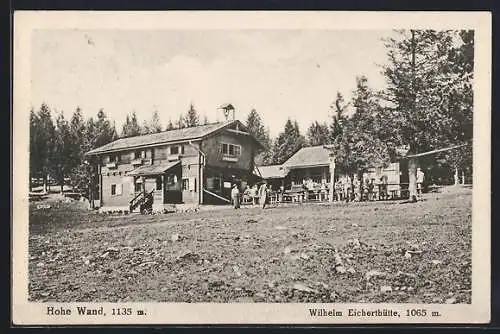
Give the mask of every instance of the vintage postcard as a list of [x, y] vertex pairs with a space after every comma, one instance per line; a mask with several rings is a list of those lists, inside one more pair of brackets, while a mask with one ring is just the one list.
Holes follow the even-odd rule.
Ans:
[[486, 323], [490, 321], [490, 215], [491, 13], [484, 12], [52, 12], [19, 11], [14, 14], [14, 93], [13, 104], [12, 321], [18, 325], [117, 324], [378, 324], [401, 323]]

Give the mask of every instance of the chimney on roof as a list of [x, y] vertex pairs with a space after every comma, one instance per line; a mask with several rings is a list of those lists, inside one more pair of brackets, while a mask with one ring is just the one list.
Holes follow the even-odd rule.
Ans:
[[231, 121], [235, 120], [235, 109], [233, 105], [229, 103], [228, 103], [221, 105], [218, 109], [222, 111], [224, 121]]

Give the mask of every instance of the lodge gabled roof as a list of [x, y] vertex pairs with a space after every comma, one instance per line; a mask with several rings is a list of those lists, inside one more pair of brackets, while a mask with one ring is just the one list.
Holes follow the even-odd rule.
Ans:
[[[137, 136], [125, 138], [121, 138], [105, 145], [94, 149], [86, 153], [85, 155], [98, 155], [103, 153], [114, 152], [118, 151], [172, 143], [199, 140], [208, 136], [237, 124], [241, 128], [246, 130], [246, 127], [238, 120], [231, 120], [233, 121], [228, 121], [197, 126], [179, 129], [170, 130], [157, 133]], [[262, 148], [262, 144], [258, 142], [252, 135], [252, 137]]]
[[329, 165], [330, 161], [329, 158], [331, 153], [330, 149], [326, 148], [322, 145], [318, 146], [304, 147], [299, 150], [286, 161], [281, 165], [286, 168], [299, 168], [304, 167], [325, 166]]

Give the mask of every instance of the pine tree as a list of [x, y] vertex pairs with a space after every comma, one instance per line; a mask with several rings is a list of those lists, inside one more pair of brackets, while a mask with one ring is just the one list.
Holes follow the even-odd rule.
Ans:
[[[391, 113], [391, 125], [397, 132], [402, 144], [409, 148], [408, 153], [419, 153], [435, 149], [466, 140], [472, 135], [472, 91], [473, 59], [473, 33], [469, 32], [418, 30], [401, 30], [397, 39], [387, 39], [386, 44], [390, 64], [383, 69], [389, 84], [385, 93], [387, 98], [394, 106]], [[409, 159], [410, 198], [416, 198], [416, 159]], [[463, 44], [457, 48], [455, 42], [459, 36]]]
[[271, 147], [271, 142], [268, 130], [266, 130], [263, 124], [260, 116], [255, 109], [252, 109], [247, 117], [246, 125], [248, 132], [254, 136], [264, 147], [264, 149], [256, 155], [255, 160], [256, 165], [270, 163], [269, 158], [269, 154], [267, 153]]
[[264, 149], [264, 150], [261, 154], [262, 156], [261, 161], [263, 165], [270, 165], [274, 163], [274, 155], [275, 157], [274, 148], [274, 143], [275, 141], [271, 138], [269, 134], [270, 132], [269, 128], [267, 128], [266, 131], [268, 138], [269, 136], [268, 148]]
[[303, 135], [300, 134], [300, 130], [297, 121], [292, 122], [292, 121], [289, 117], [285, 124], [284, 131], [279, 134], [274, 143], [273, 148], [273, 155], [272, 164], [281, 164], [287, 160], [301, 148], [305, 146], [306, 141]]
[[330, 143], [330, 137], [331, 137], [328, 125], [324, 123], [323, 124], [316, 121], [309, 126], [306, 136], [307, 136], [307, 144], [311, 146], [325, 145]]
[[122, 128], [122, 132], [121, 137], [123, 138], [137, 136], [143, 133], [143, 131], [140, 126], [135, 112], [134, 112], [130, 115], [132, 116], [127, 115], [125, 123]]
[[[381, 130], [386, 126], [381, 120], [380, 115], [383, 111], [378, 101], [373, 92], [368, 86], [367, 78], [363, 76], [357, 78], [357, 87], [354, 93], [353, 104], [355, 111], [352, 117], [348, 118], [344, 123], [342, 134], [335, 139], [334, 146], [336, 154], [336, 161], [341, 172], [357, 176], [361, 183], [364, 181], [362, 177], [367, 168], [388, 164], [391, 158], [390, 154], [391, 150], [384, 138], [380, 136]], [[362, 186], [360, 186], [358, 191], [362, 191]]]
[[29, 154], [30, 164], [30, 175], [29, 190], [32, 191], [32, 179], [40, 176], [41, 166], [41, 160], [38, 149], [39, 133], [39, 119], [37, 114], [33, 108], [30, 111], [30, 147], [29, 151], [30, 155]]
[[97, 115], [97, 119], [94, 123], [95, 137], [94, 148], [102, 146], [117, 139], [118, 137], [116, 131], [115, 123], [110, 121], [105, 113], [103, 109], [100, 109]]
[[345, 114], [346, 109], [349, 104], [346, 104], [343, 96], [340, 92], [337, 93], [336, 99], [333, 106], [329, 106], [333, 113], [332, 118], [332, 122], [330, 126], [330, 142], [334, 142], [337, 137], [341, 136], [342, 132], [343, 125], [347, 118]]
[[[93, 161], [91, 156], [86, 158], [82, 157], [81, 163], [75, 168], [74, 177], [74, 186], [80, 190], [84, 190], [86, 195], [89, 200], [91, 199], [91, 188], [89, 188], [91, 182], [98, 182], [97, 176], [97, 172], [95, 172], [95, 177], [91, 167], [97, 162]], [[83, 154], [97, 147], [97, 140], [98, 129], [97, 131], [96, 123], [91, 116], [84, 124], [84, 133], [82, 141], [82, 148]]]
[[175, 128], [173, 124], [171, 119], [170, 118], [166, 128], [167, 131], [172, 130]]
[[84, 154], [86, 151], [86, 124], [83, 118], [81, 110], [78, 106], [71, 118], [70, 123], [71, 150], [70, 157], [68, 169], [70, 171], [70, 175], [71, 185], [78, 189], [82, 184], [82, 177], [81, 166], [84, 160]]
[[54, 148], [55, 128], [52, 118], [51, 112], [48, 106], [44, 102], [41, 106], [34, 121], [38, 130], [34, 132], [33, 142], [34, 146], [29, 149], [36, 151], [37, 159], [37, 163], [35, 166], [35, 174], [43, 176], [44, 186], [44, 191], [47, 191], [47, 179], [52, 169]]
[[72, 150], [72, 140], [70, 126], [64, 116], [64, 112], [60, 112], [56, 120], [56, 124], [54, 142], [54, 148], [51, 167], [52, 169], [52, 174], [55, 180], [57, 180], [60, 186], [60, 192], [63, 193], [64, 187], [64, 179], [69, 174], [71, 166]]
[[141, 128], [141, 133], [139, 134], [143, 135], [150, 134], [151, 132], [148, 122], [145, 120], [144, 119], [143, 124]]
[[162, 126], [159, 117], [158, 110], [154, 110], [150, 121], [144, 121], [144, 124], [142, 128], [142, 133], [145, 134], [157, 133], [162, 132]]
[[180, 118], [176, 121], [175, 128], [177, 129], [181, 129], [186, 127], [185, 120], [182, 114], [178, 117]]
[[125, 122], [122, 127], [121, 137], [124, 138], [128, 136], [130, 125], [130, 118], [128, 114], [127, 113]]
[[[447, 152], [443, 155], [445, 159], [454, 169], [455, 174], [462, 170], [462, 177], [465, 177], [465, 171], [468, 175], [472, 175], [472, 146], [471, 144], [473, 136], [473, 89], [472, 84], [474, 65], [474, 30], [463, 30], [458, 33], [461, 43], [450, 50], [447, 66], [445, 69], [445, 73], [460, 79], [450, 92], [448, 106], [449, 114], [452, 119], [451, 142], [455, 144], [465, 144], [467, 145]], [[455, 175], [457, 179], [461, 179], [459, 175]], [[465, 184], [465, 179], [461, 181]]]
[[191, 103], [187, 112], [186, 113], [184, 120], [184, 123], [185, 127], [194, 127], [199, 125], [199, 117], [198, 113], [194, 107], [195, 106]]
[[152, 118], [150, 124], [150, 129], [151, 133], [157, 133], [162, 132], [162, 127], [161, 122], [159, 116], [159, 114], [157, 110], [156, 109], [153, 113]]

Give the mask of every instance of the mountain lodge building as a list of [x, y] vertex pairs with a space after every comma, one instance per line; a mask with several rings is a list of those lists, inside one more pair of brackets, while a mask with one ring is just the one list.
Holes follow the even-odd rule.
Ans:
[[87, 152], [86, 155], [93, 165], [97, 167], [98, 185], [97, 202], [102, 211], [141, 211], [148, 209], [155, 211], [163, 211], [174, 204], [221, 204], [230, 202], [231, 187], [235, 182], [242, 189], [253, 178], [254, 158], [258, 150], [264, 149], [262, 145], [255, 137], [248, 133], [247, 128], [238, 120], [227, 121], [126, 138], [122, 138]]

